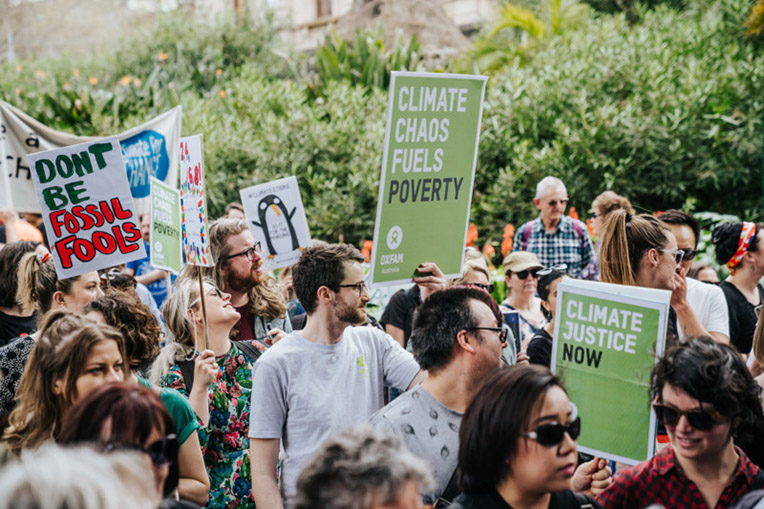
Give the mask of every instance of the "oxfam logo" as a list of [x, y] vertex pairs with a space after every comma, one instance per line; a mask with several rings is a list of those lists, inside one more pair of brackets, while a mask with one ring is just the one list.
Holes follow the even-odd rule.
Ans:
[[150, 177], [155, 177], [163, 182], [169, 173], [169, 159], [165, 136], [153, 130], [145, 130], [129, 138], [120, 141], [122, 154], [133, 198], [144, 198], [150, 195]]

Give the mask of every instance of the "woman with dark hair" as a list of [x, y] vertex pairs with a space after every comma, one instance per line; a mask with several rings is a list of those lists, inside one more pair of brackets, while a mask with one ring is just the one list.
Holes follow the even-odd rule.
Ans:
[[759, 400], [760, 388], [751, 376], [739, 354], [730, 346], [718, 343], [707, 336], [679, 343], [667, 351], [653, 369], [651, 384], [651, 395], [658, 420], [667, 430], [671, 444], [652, 458], [636, 466], [619, 470], [614, 476], [612, 485], [597, 497], [605, 507], [642, 508], [655, 504], [671, 507], [698, 507], [729, 508], [744, 494], [761, 486], [760, 470], [735, 443], [738, 439], [750, 439], [761, 419], [762, 409]]
[[763, 225], [747, 222], [741, 223], [723, 223], [714, 229], [711, 242], [715, 245], [717, 262], [730, 270], [730, 276], [720, 284], [727, 301], [729, 317], [730, 343], [736, 347], [740, 353], [747, 355], [751, 350], [753, 335], [757, 319], [755, 309], [764, 303], [764, 289], [758, 282], [764, 275], [764, 240]]
[[119, 329], [125, 338], [126, 359], [130, 372], [129, 381], [143, 385], [159, 397], [172, 418], [179, 446], [178, 463], [178, 494], [181, 499], [192, 501], [200, 505], [205, 505], [208, 499], [210, 485], [202, 455], [198, 432], [199, 422], [188, 400], [176, 390], [154, 386], [142, 376], [159, 353], [159, 344], [160, 329], [158, 323], [148, 307], [131, 291], [107, 290], [106, 295], [88, 304], [84, 310], [88, 317]]
[[568, 278], [567, 271], [567, 266], [563, 264], [543, 270], [538, 272], [538, 293], [541, 300], [542, 311], [548, 322], [544, 328], [538, 330], [529, 343], [527, 350], [530, 363], [550, 367], [554, 328], [554, 323], [557, 301], [557, 286], [562, 279]]
[[46, 251], [40, 242], [30, 241], [21, 241], [8, 244], [0, 251], [0, 287], [2, 291], [0, 295], [0, 346], [4, 346], [13, 338], [35, 332], [37, 319], [34, 309], [26, 309], [17, 302], [16, 297], [18, 286], [18, 267], [21, 259], [26, 253], [35, 252], [39, 248]]
[[457, 509], [579, 508], [589, 504], [593, 509], [602, 507], [590, 497], [571, 491], [577, 460], [577, 443], [581, 422], [560, 381], [546, 368], [531, 365], [513, 367], [497, 371], [486, 381], [465, 412], [459, 432], [459, 483], [463, 491], [451, 507]]
[[95, 390], [73, 407], [65, 419], [57, 442], [63, 445], [72, 445], [86, 443], [95, 444], [99, 450], [108, 451], [127, 449], [145, 453], [147, 461], [154, 475], [158, 498], [163, 498], [172, 494], [177, 485], [177, 460], [178, 446], [173, 421], [164, 406], [152, 391], [136, 384], [120, 383], [112, 383]]
[[[102, 295], [98, 273], [94, 271], [66, 279], [59, 279], [56, 273], [52, 256], [46, 252], [41, 253], [27, 252], [21, 258], [18, 265], [16, 301], [24, 309], [34, 309], [39, 322], [44, 316], [49, 310], [65, 308], [79, 313], [86, 304]], [[0, 349], [0, 426], [15, 405], [14, 398], [28, 357], [40, 335], [39, 331], [29, 335], [24, 335], [13, 339]]]

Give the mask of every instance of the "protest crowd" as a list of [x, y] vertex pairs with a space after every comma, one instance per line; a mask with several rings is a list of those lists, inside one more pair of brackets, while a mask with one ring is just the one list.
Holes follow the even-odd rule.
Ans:
[[[247, 207], [234, 203], [201, 229], [204, 249], [184, 251], [187, 264], [175, 275], [153, 265], [149, 213], [111, 229], [126, 256], [122, 264], [78, 271], [78, 260], [108, 249], [110, 239], [93, 233], [91, 244], [56, 249], [39, 215], [4, 210], [0, 241], [0, 507], [6, 508], [402, 508], [693, 508], [764, 507], [764, 324], [759, 319], [764, 300], [764, 225], [746, 222], [716, 224], [713, 234], [716, 262], [730, 273], [722, 280], [712, 264], [694, 265], [702, 230], [696, 218], [680, 210], [638, 214], [627, 198], [606, 190], [591, 203], [591, 228], [568, 213], [568, 192], [562, 180], [550, 175], [538, 182], [533, 200], [539, 216], [519, 226], [502, 265], [507, 294], [497, 301], [490, 261], [472, 247], [459, 254], [463, 262], [456, 278], [430, 259], [420, 259], [411, 284], [392, 293], [378, 318], [367, 312], [372, 284], [365, 268], [368, 260], [355, 246], [317, 241], [298, 247], [291, 212], [277, 197], [262, 196], [260, 210], [278, 210], [299, 257], [276, 271], [265, 266], [276, 254], [270, 237], [256, 239], [250, 227], [265, 225], [265, 212], [254, 218]], [[582, 385], [571, 366], [603, 371], [624, 357], [644, 364], [616, 364], [613, 377]], [[611, 436], [621, 452], [593, 447], [598, 435]], [[131, 220], [129, 205], [115, 201], [112, 219]], [[645, 412], [632, 414], [607, 406], [625, 402]], [[646, 347], [639, 334], [649, 328], [654, 336]], [[628, 378], [629, 392], [613, 381]], [[98, 156], [111, 150], [103, 143]]]

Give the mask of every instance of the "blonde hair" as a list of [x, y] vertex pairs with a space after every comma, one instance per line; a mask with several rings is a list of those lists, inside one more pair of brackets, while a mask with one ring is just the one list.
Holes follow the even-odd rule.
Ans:
[[491, 276], [486, 267], [485, 263], [481, 260], [472, 259], [464, 263], [461, 277], [454, 280], [454, 284], [459, 284], [464, 282], [468, 277], [470, 273], [474, 273], [476, 272], [484, 274], [488, 279], [489, 283], [491, 280]]
[[[159, 385], [162, 377], [166, 375], [175, 364], [191, 357], [194, 353], [196, 345], [196, 325], [188, 318], [187, 311], [191, 309], [191, 305], [200, 295], [198, 279], [185, 278], [177, 280], [172, 294], [167, 298], [162, 307], [162, 312], [167, 330], [167, 342], [151, 366], [150, 381], [155, 385]], [[205, 277], [203, 282], [212, 286], [216, 286], [212, 279]]]
[[645, 214], [633, 216], [623, 209], [617, 209], [609, 214], [605, 220], [600, 255], [600, 278], [602, 282], [636, 286], [637, 275], [640, 261], [645, 253], [651, 249], [662, 249], [667, 245], [668, 239], [666, 235], [667, 227], [658, 218]]
[[[247, 224], [243, 219], [229, 218], [221, 218], [211, 224], [209, 230], [209, 239], [212, 256], [216, 263], [214, 267], [204, 269], [204, 275], [212, 277], [218, 287], [226, 292], [226, 285], [222, 272], [230, 260], [225, 259], [231, 254], [231, 249], [227, 242], [229, 238], [248, 230]], [[264, 273], [262, 279], [248, 294], [251, 313], [256, 316], [260, 316], [267, 319], [282, 318], [286, 316], [287, 308], [281, 291], [272, 275]]]
[[595, 198], [592, 204], [592, 209], [598, 211], [600, 215], [604, 217], [614, 210], [623, 209], [630, 214], [634, 216], [635, 212], [629, 200], [624, 197], [619, 195], [612, 191], [605, 191]]
[[64, 279], [58, 279], [53, 260], [50, 256], [46, 261], [41, 263], [42, 257], [33, 252], [24, 255], [20, 260], [17, 274], [18, 284], [16, 298], [17, 302], [25, 309], [36, 309], [39, 319], [51, 309], [54, 295], [57, 290], [65, 294], [70, 294], [73, 285], [81, 276]]
[[[46, 314], [43, 319], [39, 338], [33, 348], [22, 375], [16, 397], [18, 404], [11, 414], [3, 437], [12, 451], [18, 454], [21, 450], [35, 448], [57, 436], [64, 411], [72, 405], [76, 391], [76, 382], [87, 361], [92, 346], [102, 341], [112, 340], [117, 343], [120, 354], [125, 362], [124, 340], [118, 330], [108, 325], [102, 324], [66, 309], [56, 309]], [[60, 394], [54, 394], [54, 385], [59, 379], [63, 381], [64, 387]], [[125, 379], [129, 376], [128, 365], [123, 361], [123, 372]]]

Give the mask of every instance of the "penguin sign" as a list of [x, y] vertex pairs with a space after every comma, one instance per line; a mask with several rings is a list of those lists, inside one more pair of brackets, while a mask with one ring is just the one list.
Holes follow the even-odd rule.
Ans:
[[241, 199], [250, 229], [256, 241], [260, 242], [266, 249], [263, 259], [266, 268], [270, 270], [281, 268], [294, 264], [300, 256], [302, 249], [308, 246], [311, 239], [296, 177], [292, 176], [240, 190]]

